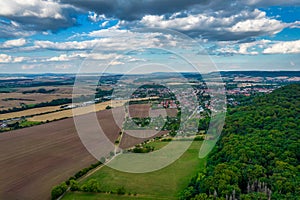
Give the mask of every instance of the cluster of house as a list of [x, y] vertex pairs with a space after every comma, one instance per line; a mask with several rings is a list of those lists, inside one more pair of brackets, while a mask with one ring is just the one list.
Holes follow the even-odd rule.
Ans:
[[160, 104], [159, 108], [160, 107], [165, 108], [177, 108], [177, 104], [176, 104], [175, 100], [163, 100]]
[[295, 77], [283, 76], [280, 76], [276, 77], [266, 77], [266, 80], [270, 82], [276, 83], [291, 82], [298, 82], [300, 81], [300, 77], [296, 76]]
[[83, 103], [74, 104], [66, 105], [61, 106], [62, 109], [71, 109], [80, 107], [84, 107], [87, 106], [92, 105], [101, 101], [101, 100], [100, 98], [96, 98], [95, 100], [83, 102]]
[[13, 119], [9, 119], [0, 121], [0, 130], [3, 129], [4, 129], [10, 126], [11, 125], [16, 124], [14, 123], [19, 122], [23, 120], [20, 118], [15, 118]]
[[0, 122], [0, 128], [6, 128], [7, 126], [7, 124], [2, 122]]
[[237, 88], [231, 89], [226, 91], [228, 95], [241, 95], [250, 96], [251, 94], [259, 92], [260, 93], [271, 93], [275, 88], [276, 87], [269, 88], [253, 87], [246, 87], [244, 88]]

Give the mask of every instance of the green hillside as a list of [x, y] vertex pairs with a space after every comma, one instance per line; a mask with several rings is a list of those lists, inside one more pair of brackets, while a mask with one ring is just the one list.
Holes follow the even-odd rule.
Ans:
[[248, 103], [229, 110], [222, 136], [213, 151], [209, 155], [205, 172], [197, 175], [190, 183], [189, 187], [183, 192], [182, 199], [271, 199], [300, 199], [300, 165], [299, 165], [300, 153], [300, 84], [296, 85], [290, 85], [276, 90], [270, 94], [252, 99]]

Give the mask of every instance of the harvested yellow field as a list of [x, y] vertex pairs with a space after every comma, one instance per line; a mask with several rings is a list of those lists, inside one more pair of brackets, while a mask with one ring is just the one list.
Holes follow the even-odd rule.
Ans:
[[60, 106], [50, 106], [48, 107], [34, 108], [32, 109], [16, 112], [9, 113], [5, 114], [1, 114], [0, 116], [0, 120], [8, 119], [12, 118], [16, 118], [25, 116], [29, 116], [39, 114], [50, 112], [56, 111], [60, 110]]
[[[57, 120], [85, 114], [98, 111], [105, 110], [107, 106], [115, 107], [119, 107], [124, 105], [126, 102], [131, 101], [129, 100], [112, 100], [114, 101], [109, 101], [84, 107], [80, 107], [72, 109], [59, 111], [57, 112], [41, 115], [32, 117], [27, 119], [29, 121], [35, 121], [41, 122]], [[136, 101], [148, 100], [150, 98], [140, 98], [136, 99], [131, 99], [131, 100]], [[151, 97], [151, 99], [155, 99], [158, 97]]]
[[[41, 115], [28, 118], [28, 121], [37, 121], [41, 122], [50, 121], [56, 120], [64, 118], [72, 117], [74, 112], [74, 116], [86, 114], [88, 113], [95, 112], [103, 110], [105, 110], [107, 106], [111, 106], [111, 102], [103, 102], [103, 103], [82, 107], [66, 110], [58, 111], [58, 112]], [[120, 102], [122, 101], [119, 102], [114, 104], [115, 107], [124, 105], [124, 102]]]

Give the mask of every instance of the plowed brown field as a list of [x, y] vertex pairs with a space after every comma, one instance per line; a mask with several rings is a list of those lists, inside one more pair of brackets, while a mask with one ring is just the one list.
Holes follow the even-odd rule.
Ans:
[[[0, 134], [0, 199], [50, 199], [51, 188], [73, 175], [78, 171], [97, 161], [90, 155], [82, 144], [76, 132], [73, 118], [68, 119], [62, 120], [50, 123]], [[97, 113], [98, 120], [104, 132], [112, 142], [119, 136], [120, 129], [114, 122], [112, 118], [111, 110], [106, 110]], [[83, 125], [85, 130], [89, 133], [95, 131], [88, 122]], [[79, 116], [85, 120], [92, 116], [91, 114]]]

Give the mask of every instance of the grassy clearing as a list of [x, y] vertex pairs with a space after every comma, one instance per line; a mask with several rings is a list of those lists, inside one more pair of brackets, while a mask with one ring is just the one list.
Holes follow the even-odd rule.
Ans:
[[85, 200], [97, 200], [101, 199], [120, 200], [132, 200], [136, 199], [141, 200], [160, 199], [162, 200], [167, 198], [157, 198], [155, 197], [138, 195], [134, 196], [134, 194], [128, 195], [129, 194], [123, 195], [111, 194], [103, 193], [99, 194], [89, 193], [76, 192], [72, 192], [72, 193], [65, 194], [67, 195], [62, 199], [73, 200], [78, 200], [76, 199]]
[[[105, 193], [98, 194], [75, 192], [69, 192], [63, 199], [67, 200], [76, 199], [124, 199], [176, 199], [181, 191], [186, 187], [193, 176], [199, 171], [203, 170], [207, 160], [198, 158], [199, 150], [202, 143], [201, 141], [194, 141], [190, 147], [179, 159], [169, 166], [158, 171], [142, 174], [135, 174], [120, 172], [105, 166], [80, 184], [81, 185], [92, 179], [96, 179], [100, 184], [100, 189], [107, 192], [111, 191], [115, 193], [118, 189], [124, 187], [126, 191], [126, 195], [107, 194]], [[157, 142], [148, 144], [159, 148], [161, 147], [167, 142]], [[128, 193], [132, 194], [128, 195]], [[136, 196], [132, 195], [136, 194]]]
[[160, 200], [169, 200], [169, 198], [167, 197], [162, 197], [160, 198], [156, 196], [147, 195], [145, 196], [141, 195], [137, 195], [135, 196], [134, 194], [128, 195], [129, 194], [123, 195], [111, 194], [103, 193], [97, 194], [91, 193], [73, 192], [74, 193], [69, 193], [62, 199], [73, 200], [97, 200], [101, 199], [106, 200], [145, 200], [151, 200], [155, 199]]
[[154, 147], [154, 150], [158, 150], [162, 148], [168, 144], [168, 142], [156, 141], [149, 143], [149, 147], [150, 146]]
[[25, 127], [36, 126], [34, 125], [39, 125], [42, 123], [40, 122], [34, 122], [26, 121], [22, 121], [19, 126], [23, 128]]

